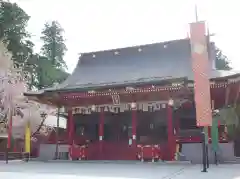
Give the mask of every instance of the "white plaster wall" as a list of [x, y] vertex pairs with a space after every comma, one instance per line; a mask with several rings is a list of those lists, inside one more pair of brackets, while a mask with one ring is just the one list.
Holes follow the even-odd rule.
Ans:
[[[38, 159], [41, 160], [50, 160], [54, 159], [55, 155], [56, 148], [56, 144], [40, 144], [40, 148], [39, 155]], [[59, 152], [62, 153], [67, 153], [68, 151], [68, 145], [64, 145], [60, 144], [59, 147]]]
[[[182, 144], [182, 154], [185, 155], [187, 160], [192, 162], [193, 163], [202, 163], [202, 144], [200, 143], [185, 143], [187, 144]], [[232, 161], [236, 160], [236, 157], [234, 155], [234, 147], [233, 143], [221, 143], [219, 144], [220, 150], [220, 162], [225, 162]], [[214, 154], [211, 148], [211, 144], [209, 144], [209, 161], [210, 163], [214, 163]]]

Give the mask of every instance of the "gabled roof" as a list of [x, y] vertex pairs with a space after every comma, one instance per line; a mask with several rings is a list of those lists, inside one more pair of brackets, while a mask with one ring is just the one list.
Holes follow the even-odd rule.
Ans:
[[[46, 89], [45, 91], [66, 91], [75, 89], [82, 90], [92, 88], [105, 87], [134, 84], [139, 83], [148, 83], [160, 81], [168, 79], [185, 78], [189, 80], [193, 80], [193, 74], [191, 64], [191, 58], [190, 39], [181, 39], [172, 41], [124, 48], [111, 50], [101, 51], [82, 54], [74, 71], [63, 83], [53, 88]], [[210, 76], [210, 79], [226, 77], [227, 76], [235, 75], [235, 72], [227, 71], [221, 71], [212, 69]], [[212, 65], [215, 58], [214, 44], [211, 42], [210, 49], [210, 65]]]

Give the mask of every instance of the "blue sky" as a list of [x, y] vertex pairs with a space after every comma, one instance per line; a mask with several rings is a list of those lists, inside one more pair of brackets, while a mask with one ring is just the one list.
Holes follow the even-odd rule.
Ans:
[[29, 24], [28, 29], [33, 35], [33, 40], [36, 45], [36, 51], [38, 51], [41, 45], [39, 38], [44, 23], [49, 20], [58, 20], [65, 30], [66, 43], [68, 51], [65, 57], [70, 72], [73, 70], [78, 60], [78, 53], [107, 49], [158, 42], [186, 37], [188, 30], [188, 23], [195, 20], [194, 5], [197, 2], [198, 8], [199, 20], [207, 20], [211, 33], [217, 34], [212, 38], [216, 43], [224, 52], [228, 57], [231, 62], [232, 66], [235, 70], [240, 70], [240, 63], [238, 55], [238, 42], [240, 39], [240, 20], [239, 22], [240, 12], [237, 0], [226, 1], [208, 0], [140, 0], [49, 0], [12, 0], [18, 3], [31, 17]]

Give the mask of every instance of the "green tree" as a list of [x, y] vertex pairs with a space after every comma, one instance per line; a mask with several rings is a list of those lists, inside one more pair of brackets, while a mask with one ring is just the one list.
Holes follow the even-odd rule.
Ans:
[[[35, 65], [30, 67], [28, 66], [29, 64], [28, 60], [30, 59], [33, 53], [33, 49], [34, 45], [32, 41], [30, 40], [31, 36], [29, 32], [26, 30], [27, 24], [30, 18], [30, 16], [20, 7], [19, 7], [17, 3], [12, 3], [9, 1], [4, 1], [0, 0], [0, 39], [1, 39], [5, 40], [3, 41], [8, 44], [7, 49], [12, 52], [14, 63], [25, 68], [23, 69], [27, 71], [30, 73], [34, 76], [36, 76], [34, 68]], [[29, 84], [30, 88], [34, 85], [30, 84]]]
[[227, 56], [223, 54], [222, 50], [218, 48], [216, 48], [216, 68], [219, 70], [231, 70], [232, 68], [231, 69], [229, 61], [227, 57]]
[[[218, 115], [213, 117], [213, 120], [220, 120], [222, 124], [224, 124], [227, 126], [228, 130], [228, 136], [230, 139], [231, 140], [235, 140], [240, 133], [240, 120], [239, 122], [240, 116], [240, 105], [236, 103], [228, 106], [223, 106], [223, 108], [219, 109], [219, 111]], [[219, 70], [230, 70], [232, 69], [230, 65], [230, 63], [226, 55], [224, 55], [221, 49], [217, 48], [216, 49], [216, 68]]]
[[[0, 38], [4, 38], [5, 42], [9, 43], [8, 44], [8, 50], [12, 52], [14, 60], [20, 63], [24, 63], [24, 62], [33, 51], [32, 49], [34, 44], [29, 40], [30, 36], [26, 29], [27, 24], [30, 18], [30, 16], [20, 7], [15, 3], [12, 3], [8, 1], [0, 1]], [[18, 55], [21, 54], [20, 56]]]
[[46, 57], [41, 55], [35, 54], [31, 59], [31, 64], [37, 64], [36, 68], [35, 69], [36, 75], [32, 82], [33, 86], [34, 86], [39, 89], [43, 89], [44, 88], [53, 86], [54, 83], [60, 83], [67, 78], [69, 74], [63, 70], [55, 67], [53, 66], [51, 61]]
[[[219, 120], [220, 120], [221, 123], [226, 125], [228, 129], [228, 135], [230, 139], [234, 140], [237, 130], [238, 132], [240, 127], [239, 118], [240, 115], [239, 110], [239, 105], [235, 104], [230, 105], [232, 106], [224, 106], [220, 109], [219, 110], [218, 115], [214, 116], [213, 119], [214, 121]], [[221, 70], [230, 70], [232, 69], [230, 65], [230, 63], [226, 55], [223, 54], [222, 50], [216, 47], [216, 69]]]
[[42, 34], [41, 40], [43, 41], [43, 45], [41, 49], [42, 54], [48, 58], [51, 62], [51, 64], [57, 68], [62, 69], [66, 69], [67, 67], [65, 62], [63, 58], [67, 49], [65, 44], [65, 40], [63, 36], [63, 33], [64, 31], [60, 24], [56, 21], [52, 21], [45, 24], [43, 29]]
[[52, 21], [45, 24], [42, 33], [41, 40], [43, 41], [43, 45], [41, 49], [41, 54], [38, 58], [37, 76], [38, 76], [37, 81], [38, 85], [37, 85], [39, 89], [52, 86], [55, 83], [60, 83], [65, 80], [68, 76], [69, 74], [65, 71], [67, 68], [66, 62], [64, 60], [64, 56], [67, 50], [65, 43], [65, 38], [64, 40], [63, 33], [64, 31], [60, 24], [56, 21]]

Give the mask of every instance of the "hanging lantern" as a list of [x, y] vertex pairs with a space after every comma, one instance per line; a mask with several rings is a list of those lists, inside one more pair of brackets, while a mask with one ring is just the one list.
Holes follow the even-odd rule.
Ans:
[[92, 90], [87, 92], [90, 94], [95, 94], [97, 92], [93, 90]]
[[96, 110], [96, 105], [92, 105], [91, 109], [94, 113]]
[[137, 106], [135, 102], [132, 102], [131, 105], [131, 109], [136, 109], [136, 105]]
[[228, 129], [226, 125], [224, 127], [224, 133], [227, 134], [228, 133]]
[[174, 101], [171, 97], [168, 102], [169, 107], [170, 106], [173, 106], [174, 105]]
[[153, 130], [154, 126], [151, 122], [150, 127], [151, 130], [152, 128]]
[[80, 129], [80, 133], [83, 137], [84, 135], [85, 130], [84, 127], [81, 127]]

